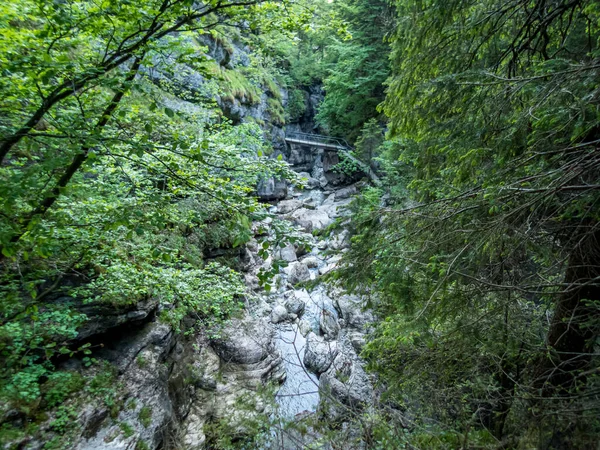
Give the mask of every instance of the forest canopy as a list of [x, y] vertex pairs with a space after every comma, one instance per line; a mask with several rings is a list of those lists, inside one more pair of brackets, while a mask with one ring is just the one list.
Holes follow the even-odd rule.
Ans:
[[[328, 279], [346, 292], [366, 298], [375, 318], [360, 353], [376, 383], [377, 397], [369, 407], [354, 408], [345, 426], [324, 416], [323, 441], [333, 442], [356, 429], [365, 448], [452, 449], [595, 449], [600, 437], [600, 80], [600, 3], [593, 0], [212, 0], [201, 2], [190, 0], [7, 0], [0, 5], [0, 358], [0, 441], [26, 442], [33, 429], [53, 415], [47, 448], [69, 448], [66, 422], [78, 416], [68, 408], [76, 390], [101, 397], [108, 411], [118, 403], [107, 387], [116, 375], [94, 358], [92, 341], [80, 338], [92, 324], [94, 307], [126, 313], [131, 306], [151, 302], [161, 322], [179, 335], [216, 335], [217, 325], [239, 313], [249, 301], [247, 282], [238, 269], [247, 243], [259, 238], [258, 254], [272, 265], [260, 274], [260, 285], [268, 293], [285, 264], [269, 255], [293, 243], [307, 251], [296, 228], [272, 215], [272, 200], [258, 199], [264, 184], [303, 187], [305, 181], [286, 164], [285, 127], [347, 140], [349, 153], [378, 174], [378, 183], [361, 182], [349, 216], [330, 226], [347, 229], [350, 245]], [[89, 379], [60, 365], [72, 359], [97, 371]], [[338, 168], [359, 179], [356, 168], [342, 158]], [[240, 248], [234, 260], [212, 256]]]

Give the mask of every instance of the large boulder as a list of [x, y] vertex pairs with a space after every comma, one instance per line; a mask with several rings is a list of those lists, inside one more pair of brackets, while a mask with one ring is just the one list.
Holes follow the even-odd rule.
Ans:
[[288, 244], [287, 246], [276, 251], [276, 258], [282, 260], [289, 262], [292, 262], [297, 261], [296, 249], [295, 248], [292, 244]]
[[286, 301], [285, 302], [285, 307], [288, 313], [293, 314], [299, 317], [302, 315], [305, 309], [307, 301], [310, 301], [310, 297], [306, 290], [301, 290], [299, 291], [290, 291], [285, 294]]
[[320, 389], [327, 393], [344, 404], [355, 408], [367, 404], [372, 401], [374, 393], [372, 384], [360, 361], [352, 350], [349, 354], [344, 350], [340, 350], [327, 370], [320, 376]]
[[303, 362], [307, 369], [317, 374], [320, 374], [328, 370], [338, 353], [337, 343], [325, 341], [324, 338], [318, 336], [314, 333], [310, 332], [307, 337], [306, 347]]
[[337, 190], [335, 194], [335, 196], [336, 200], [340, 200], [347, 199], [351, 197], [357, 193], [357, 189], [355, 185], [352, 185], [345, 188]]
[[324, 210], [320, 209], [313, 210], [305, 208], [300, 208], [292, 213], [291, 216], [292, 220], [306, 231], [311, 232], [314, 230], [320, 230], [325, 228], [331, 224], [332, 220]]
[[340, 327], [335, 316], [332, 313], [325, 309], [322, 309], [321, 315], [319, 323], [321, 332], [323, 333], [326, 340], [330, 341], [336, 339], [338, 334], [340, 330]]
[[265, 322], [259, 319], [251, 319], [247, 318], [246, 320], [234, 319], [229, 322], [220, 332], [220, 336], [212, 341], [212, 346], [219, 357], [225, 362], [241, 364], [251, 364], [259, 362], [265, 359], [273, 352], [272, 332]]
[[307, 265], [308, 268], [318, 268], [322, 261], [316, 256], [309, 256], [303, 259], [302, 258], [302, 262]]
[[288, 188], [286, 180], [277, 180], [273, 178], [270, 178], [265, 180], [261, 180], [257, 188], [257, 195], [260, 200], [267, 201], [279, 200], [283, 199], [287, 196], [288, 192]]
[[296, 261], [291, 264], [285, 269], [288, 275], [288, 280], [293, 286], [301, 282], [310, 280], [310, 272], [308, 268], [304, 263]]
[[303, 206], [303, 201], [296, 199], [291, 199], [289, 200], [283, 200], [277, 204], [277, 211], [282, 214], [288, 214], [293, 212], [299, 209]]
[[276, 305], [273, 309], [271, 313], [271, 321], [273, 324], [277, 324], [285, 321], [288, 320], [289, 316], [288, 311], [285, 306], [281, 305]]
[[334, 296], [335, 300], [335, 307], [345, 322], [346, 326], [358, 329], [363, 329], [368, 324], [373, 322], [374, 318], [372, 313], [366, 309], [366, 299], [353, 295], [348, 295], [340, 293], [336, 293]]

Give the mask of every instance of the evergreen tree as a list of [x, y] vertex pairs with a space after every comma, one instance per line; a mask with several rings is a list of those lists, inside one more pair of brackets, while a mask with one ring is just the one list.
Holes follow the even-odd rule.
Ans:
[[389, 183], [406, 182], [407, 191], [392, 184], [388, 207], [380, 207], [382, 191], [370, 190], [358, 204], [353, 222], [356, 226], [346, 279], [371, 295], [384, 319], [367, 351], [374, 367], [382, 374], [392, 399], [437, 420], [438, 425], [414, 438], [422, 445], [448, 448], [477, 441], [481, 445], [502, 445], [543, 448], [553, 445], [588, 449], [598, 437], [598, 361], [594, 350], [600, 329], [600, 240], [598, 116], [598, 3], [590, 1], [401, 1], [396, 2], [399, 26], [392, 41], [392, 74], [384, 109], [391, 126], [386, 165]]

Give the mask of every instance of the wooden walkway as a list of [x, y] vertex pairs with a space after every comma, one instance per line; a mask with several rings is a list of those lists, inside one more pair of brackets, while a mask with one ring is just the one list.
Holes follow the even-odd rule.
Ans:
[[376, 185], [380, 184], [380, 179], [369, 165], [359, 160], [351, 154], [353, 148], [343, 139], [333, 137], [314, 134], [291, 132], [286, 133], [285, 141], [290, 144], [301, 145], [322, 148], [328, 150], [333, 150], [343, 154], [348, 159], [361, 169]]

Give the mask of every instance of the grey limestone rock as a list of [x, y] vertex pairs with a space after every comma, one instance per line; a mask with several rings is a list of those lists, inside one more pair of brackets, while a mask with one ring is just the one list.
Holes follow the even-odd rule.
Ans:
[[328, 342], [323, 338], [318, 336], [314, 333], [310, 332], [307, 337], [306, 349], [305, 352], [303, 362], [306, 368], [317, 374], [320, 374], [326, 371], [331, 365], [338, 353], [338, 347], [336, 342]]

